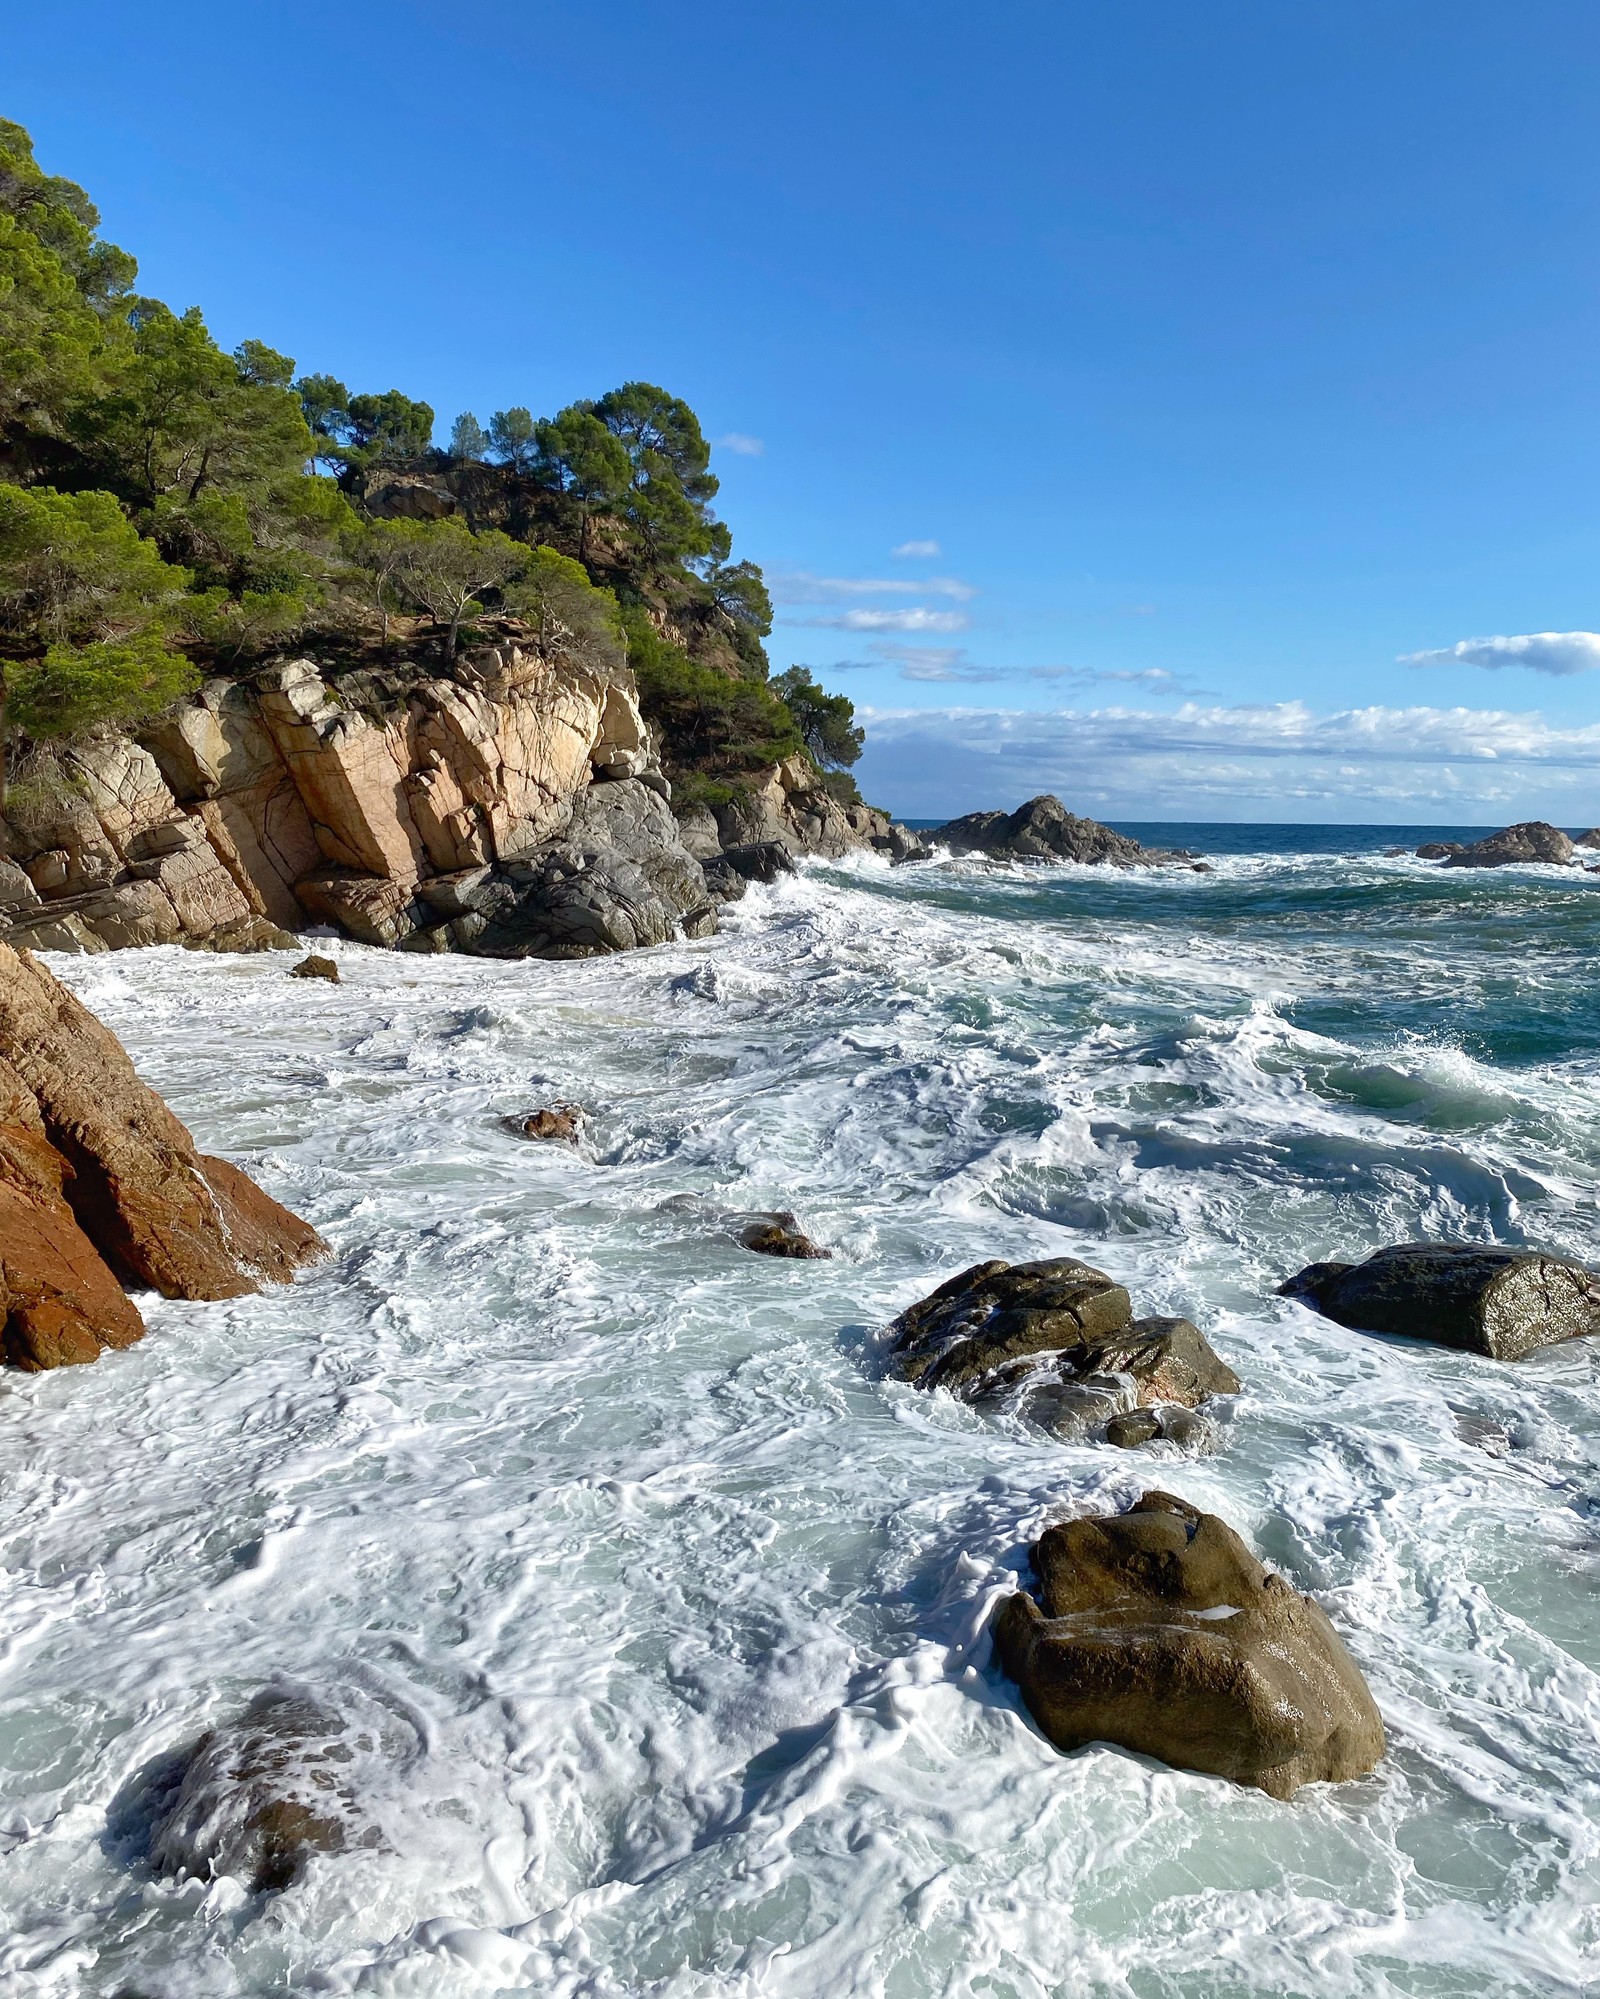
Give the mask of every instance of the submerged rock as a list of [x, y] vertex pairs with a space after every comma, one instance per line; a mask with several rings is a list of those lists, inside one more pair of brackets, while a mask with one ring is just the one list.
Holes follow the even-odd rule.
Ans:
[[[162, 1811], [152, 1830], [149, 1855], [160, 1869], [212, 1879], [221, 1874], [241, 1878], [254, 1893], [278, 1891], [294, 1883], [313, 1854], [343, 1852], [352, 1842], [353, 1802], [347, 1771], [354, 1759], [347, 1722], [332, 1708], [305, 1695], [272, 1690], [256, 1697], [236, 1722], [204, 1735], [185, 1761], [175, 1795]], [[369, 1829], [359, 1843], [376, 1844], [376, 1834]]]
[[1383, 1724], [1362, 1675], [1319, 1605], [1264, 1568], [1226, 1523], [1169, 1494], [1151, 1490], [1123, 1514], [1083, 1517], [1048, 1529], [1031, 1551], [1039, 1597], [1017, 1591], [1002, 1604], [994, 1626], [997, 1655], [1044, 1733], [1063, 1751], [1101, 1741], [1288, 1798], [1305, 1782], [1342, 1781], [1370, 1772], [1385, 1751]]
[[1169, 1403], [1191, 1409], [1212, 1395], [1237, 1393], [1240, 1380], [1189, 1321], [1175, 1318], [1134, 1318], [1128, 1291], [1101, 1271], [1073, 1257], [1015, 1265], [993, 1260], [964, 1271], [900, 1315], [889, 1330], [892, 1373], [923, 1388], [944, 1388], [969, 1403], [1005, 1408], [1062, 1436], [1077, 1435], [1131, 1408]]
[[1458, 847], [1445, 855], [1445, 865], [1451, 867], [1492, 867], [1515, 864], [1538, 863], [1569, 865], [1574, 859], [1574, 844], [1568, 835], [1546, 822], [1521, 822], [1472, 844]]
[[740, 1231], [739, 1239], [744, 1247], [757, 1253], [774, 1257], [813, 1260], [830, 1260], [834, 1252], [816, 1244], [800, 1229], [796, 1215], [791, 1211], [776, 1211], [752, 1217]]
[[502, 1120], [504, 1127], [516, 1135], [531, 1140], [576, 1144], [581, 1136], [585, 1119], [582, 1107], [571, 1103], [559, 1103], [530, 1113], [511, 1116]]
[[1309, 1265], [1279, 1287], [1279, 1295], [1295, 1298], [1346, 1327], [1419, 1339], [1502, 1360], [1517, 1360], [1543, 1347], [1600, 1332], [1600, 1274], [1572, 1261], [1532, 1251], [1479, 1245], [1414, 1243], [1381, 1248], [1360, 1265], [1334, 1261]]

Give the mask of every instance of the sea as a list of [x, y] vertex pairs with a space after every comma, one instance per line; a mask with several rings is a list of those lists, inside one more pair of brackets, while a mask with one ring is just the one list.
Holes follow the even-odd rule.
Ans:
[[[212, 1305], [144, 1299], [147, 1340], [90, 1368], [0, 1376], [0, 1992], [7, 1999], [204, 1999], [289, 1993], [416, 1999], [1078, 1999], [1451, 1999], [1600, 1993], [1600, 1344], [1572, 1343], [1514, 1366], [1338, 1327], [1275, 1292], [1304, 1263], [1419, 1237], [1600, 1253], [1600, 875], [1542, 867], [1441, 871], [1408, 849], [1484, 828], [1130, 827], [1208, 857], [1213, 872], [818, 862], [727, 909], [719, 936], [598, 961], [499, 963], [331, 945], [343, 983], [289, 980], [284, 959], [146, 951], [50, 960], [187, 1124], [323, 1231], [333, 1255], [292, 1286]], [[1048, 1522], [1123, 1505], [1155, 1486], [1216, 1512], [1331, 1616], [1376, 1694], [1390, 1747], [1371, 1776], [1284, 1802], [1102, 1745], [1063, 1756], [1037, 1730], [992, 1658], [988, 1624]], [[1128, 1285], [1141, 1312], [1190, 1316], [1243, 1378], [1203, 1451], [1064, 1442], [884, 1379], [882, 1330], [896, 1312], [975, 1260], [1081, 1255]], [[280, 1893], [152, 1865], [151, 1824], [183, 1757], [266, 1690], [334, 1709], [346, 1727], [333, 1793], [350, 1835]], [[832, 1260], [775, 1261], [741, 1246], [742, 1216], [790, 1208]], [[501, 1120], [561, 1100], [589, 1114], [581, 1148], [526, 1142]]]

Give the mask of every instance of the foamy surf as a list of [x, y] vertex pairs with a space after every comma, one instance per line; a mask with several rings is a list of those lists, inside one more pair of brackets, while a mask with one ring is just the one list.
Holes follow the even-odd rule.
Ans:
[[[818, 869], [738, 904], [719, 938], [589, 964], [492, 964], [339, 948], [343, 986], [290, 983], [281, 961], [155, 951], [55, 962], [205, 1144], [230, 1150], [330, 1238], [335, 1259], [290, 1289], [219, 1306], [147, 1303], [149, 1339], [93, 1368], [0, 1383], [9, 1446], [0, 1498], [0, 1993], [214, 1999], [230, 1994], [917, 1995], [1578, 1994], [1594, 1979], [1600, 1848], [1600, 1386], [1590, 1348], [1557, 1349], [1515, 1368], [1351, 1334], [1271, 1295], [1277, 1279], [1315, 1257], [1427, 1232], [1594, 1251], [1600, 1027], [1587, 992], [1600, 929], [1593, 887], [1531, 869], [1472, 879], [1370, 854], [1223, 857], [1213, 877], [951, 867]], [[990, 1665], [984, 1621], [1043, 1521], [1127, 1498], [1156, 1482], [1223, 1514], [1337, 1618], [1383, 1709], [1392, 1749], [1373, 1777], [1287, 1805], [1107, 1749], [1058, 1756]], [[1246, 1381], [1213, 1455], [1057, 1443], [878, 1379], [872, 1335], [899, 1308], [968, 1261], [1074, 1252], [1106, 1265], [1151, 1309], [1193, 1316]], [[143, 1844], [173, 1755], [274, 1684], [339, 1710], [359, 1743], [342, 1805], [359, 1835], [277, 1896], [154, 1871]], [[835, 1260], [790, 1265], [750, 1256], [710, 1216], [790, 1206]], [[559, 1097], [590, 1108], [586, 1153], [517, 1141], [501, 1116]]]

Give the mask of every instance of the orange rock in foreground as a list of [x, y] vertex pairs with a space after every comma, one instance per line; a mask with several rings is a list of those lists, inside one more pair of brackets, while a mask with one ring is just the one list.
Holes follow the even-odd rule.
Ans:
[[29, 953], [0, 944], [0, 1345], [9, 1361], [29, 1370], [93, 1361], [105, 1347], [125, 1347], [143, 1335], [142, 1319], [121, 1287], [126, 1282], [185, 1299], [221, 1299], [254, 1291], [262, 1280], [282, 1281], [325, 1249], [315, 1232], [225, 1161], [198, 1154], [188, 1131], [136, 1074], [118, 1040]]

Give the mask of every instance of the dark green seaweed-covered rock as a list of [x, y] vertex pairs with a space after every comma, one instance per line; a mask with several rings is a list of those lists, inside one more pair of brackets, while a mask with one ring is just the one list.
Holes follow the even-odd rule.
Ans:
[[1120, 1515], [1083, 1517], [1048, 1529], [1032, 1550], [1039, 1597], [1018, 1591], [1002, 1604], [994, 1627], [998, 1658], [1044, 1733], [1064, 1751], [1101, 1741], [1287, 1798], [1306, 1781], [1341, 1781], [1368, 1773], [1385, 1751], [1383, 1724], [1363, 1678], [1320, 1606], [1261, 1565], [1224, 1521], [1164, 1492], [1151, 1491]]
[[924, 1388], [945, 1388], [967, 1402], [1006, 1406], [1060, 1435], [1074, 1435], [1136, 1405], [1171, 1403], [1192, 1407], [1210, 1395], [1238, 1392], [1239, 1380], [1187, 1319], [1135, 1318], [1128, 1292], [1105, 1273], [1073, 1257], [1015, 1265], [994, 1261], [973, 1265], [899, 1316], [890, 1329], [890, 1371]]
[[1296, 1298], [1348, 1328], [1421, 1339], [1501, 1360], [1515, 1361], [1545, 1346], [1600, 1332], [1600, 1275], [1577, 1263], [1535, 1251], [1478, 1245], [1414, 1243], [1381, 1248], [1362, 1263], [1324, 1262], [1308, 1266], [1279, 1287], [1280, 1295]]

